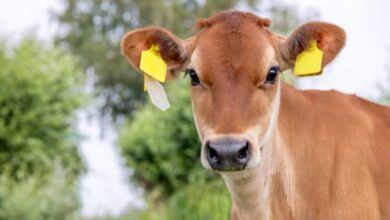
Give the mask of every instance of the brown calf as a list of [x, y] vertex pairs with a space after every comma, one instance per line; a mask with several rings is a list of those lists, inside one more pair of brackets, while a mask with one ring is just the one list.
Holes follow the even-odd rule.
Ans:
[[192, 96], [193, 110], [197, 128], [202, 142], [201, 160], [204, 167], [220, 172], [230, 192], [233, 201], [232, 218], [241, 220], [254, 219], [294, 219], [323, 220], [390, 219], [390, 109], [370, 102], [352, 95], [348, 95], [335, 91], [299, 91], [280, 80], [280, 71], [292, 67], [298, 54], [307, 48], [311, 40], [315, 40], [324, 54], [322, 62], [323, 67], [333, 60], [345, 43], [345, 32], [336, 25], [320, 22], [313, 22], [302, 25], [286, 38], [274, 34], [268, 28], [270, 21], [256, 16], [250, 13], [234, 12], [223, 12], [198, 22], [199, 34], [183, 42], [165, 29], [154, 27], [144, 28], [127, 33], [122, 40], [122, 52], [134, 67], [139, 68], [140, 53], [155, 44], [159, 46], [161, 54], [172, 74], [186, 68], [192, 80]]

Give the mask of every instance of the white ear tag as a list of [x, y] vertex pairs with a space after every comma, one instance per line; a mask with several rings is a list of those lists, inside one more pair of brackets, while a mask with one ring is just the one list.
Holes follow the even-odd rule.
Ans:
[[147, 90], [148, 93], [152, 103], [161, 110], [163, 111], [167, 110], [170, 106], [167, 96], [163, 87], [158, 81], [152, 78], [147, 75], [145, 75], [145, 82]]

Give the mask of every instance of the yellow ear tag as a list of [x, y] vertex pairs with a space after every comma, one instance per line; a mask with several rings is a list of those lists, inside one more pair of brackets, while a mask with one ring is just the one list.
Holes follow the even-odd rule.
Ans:
[[317, 42], [314, 40], [310, 42], [310, 46], [304, 51], [297, 56], [294, 69], [294, 72], [296, 76], [308, 76], [321, 74], [322, 70], [322, 65], [323, 51], [320, 50], [317, 46]]
[[158, 46], [156, 45], [152, 45], [150, 49], [142, 51], [141, 55], [140, 64], [140, 69], [145, 73], [151, 77], [161, 82], [165, 82], [167, 70], [167, 65], [163, 59], [161, 57]]
[[140, 61], [140, 68], [144, 73], [144, 91], [148, 92], [151, 102], [158, 108], [163, 111], [167, 110], [170, 106], [167, 96], [163, 87], [159, 82], [165, 82], [167, 70], [167, 65], [160, 55], [158, 46], [153, 44], [149, 50], [142, 51]]

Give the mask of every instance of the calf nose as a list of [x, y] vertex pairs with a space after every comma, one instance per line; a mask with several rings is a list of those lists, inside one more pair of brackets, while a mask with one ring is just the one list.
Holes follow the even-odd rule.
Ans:
[[223, 138], [225, 139], [213, 140], [206, 141], [207, 159], [210, 165], [214, 170], [225, 171], [231, 171], [240, 170], [244, 169], [250, 158], [250, 154], [249, 150], [250, 146], [249, 141], [245, 140], [240, 140], [228, 138]]

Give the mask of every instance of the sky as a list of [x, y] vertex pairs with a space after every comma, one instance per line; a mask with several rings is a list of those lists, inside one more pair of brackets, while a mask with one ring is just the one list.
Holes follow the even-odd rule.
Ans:
[[142, 197], [142, 190], [134, 186], [129, 183], [129, 177], [131, 170], [125, 167], [125, 162], [120, 156], [118, 149], [114, 147], [116, 135], [108, 125], [104, 131], [104, 138], [102, 138], [101, 132], [100, 122], [96, 116], [97, 114], [96, 109], [92, 106], [86, 111], [81, 111], [78, 117], [78, 130], [85, 135], [86, 139], [80, 143], [80, 151], [87, 164], [88, 170], [87, 174], [81, 178], [80, 189], [80, 195], [82, 203], [82, 214], [85, 216], [101, 216], [110, 215], [117, 216], [131, 208], [141, 208], [146, 206]]
[[301, 10], [309, 10], [312, 8], [320, 12], [321, 20], [334, 23], [340, 26], [346, 31], [347, 39], [345, 47], [334, 61], [330, 65], [326, 67], [321, 77], [303, 78], [300, 81], [302, 88], [331, 89], [336, 89], [348, 93], [354, 93], [366, 97], [375, 97], [377, 94], [377, 85], [386, 83], [387, 76], [390, 74], [390, 65], [385, 64], [390, 61], [390, 13], [387, 12], [390, 8], [390, 1], [386, 0], [374, 0], [370, 1], [362, 0], [347, 1], [337, 0], [292, 0], [290, 1], [284, 0], [284, 2], [297, 4]]
[[6, 0], [0, 0], [0, 28], [0, 36], [4, 37], [5, 36], [10, 43], [16, 42], [25, 35], [32, 34], [37, 35], [40, 39], [45, 40], [49, 40], [54, 33], [54, 27], [48, 12], [50, 10], [57, 9], [61, 6], [58, 1], [48, 0], [14, 0], [10, 1]]
[[[299, 14], [305, 13], [311, 10], [316, 10], [320, 15], [320, 20], [334, 23], [345, 29], [347, 34], [347, 41], [345, 47], [335, 61], [325, 68], [321, 76], [300, 79], [299, 82], [302, 88], [335, 89], [348, 93], [356, 93], [361, 96], [370, 97], [377, 95], [377, 84], [386, 83], [385, 79], [390, 73], [390, 45], [390, 1], [386, 0], [356, 0], [352, 1], [332, 0], [280, 0], [283, 2], [296, 5]], [[80, 194], [83, 205], [82, 214], [90, 216], [108, 214], [118, 215], [129, 206], [140, 207], [144, 205], [140, 199], [141, 193], [128, 183], [129, 170], [124, 167], [123, 162], [114, 146], [115, 134], [111, 132], [101, 140], [99, 124], [95, 118], [88, 119], [87, 111], [79, 114], [80, 118], [78, 128], [85, 136], [85, 141], [81, 143], [80, 150], [90, 170], [81, 180], [80, 187]], [[57, 9], [62, 6], [56, 0], [0, 0], [0, 38], [6, 38], [8, 42], [15, 43], [27, 34], [35, 34], [39, 39], [49, 42], [57, 28], [48, 13], [49, 9]]]

